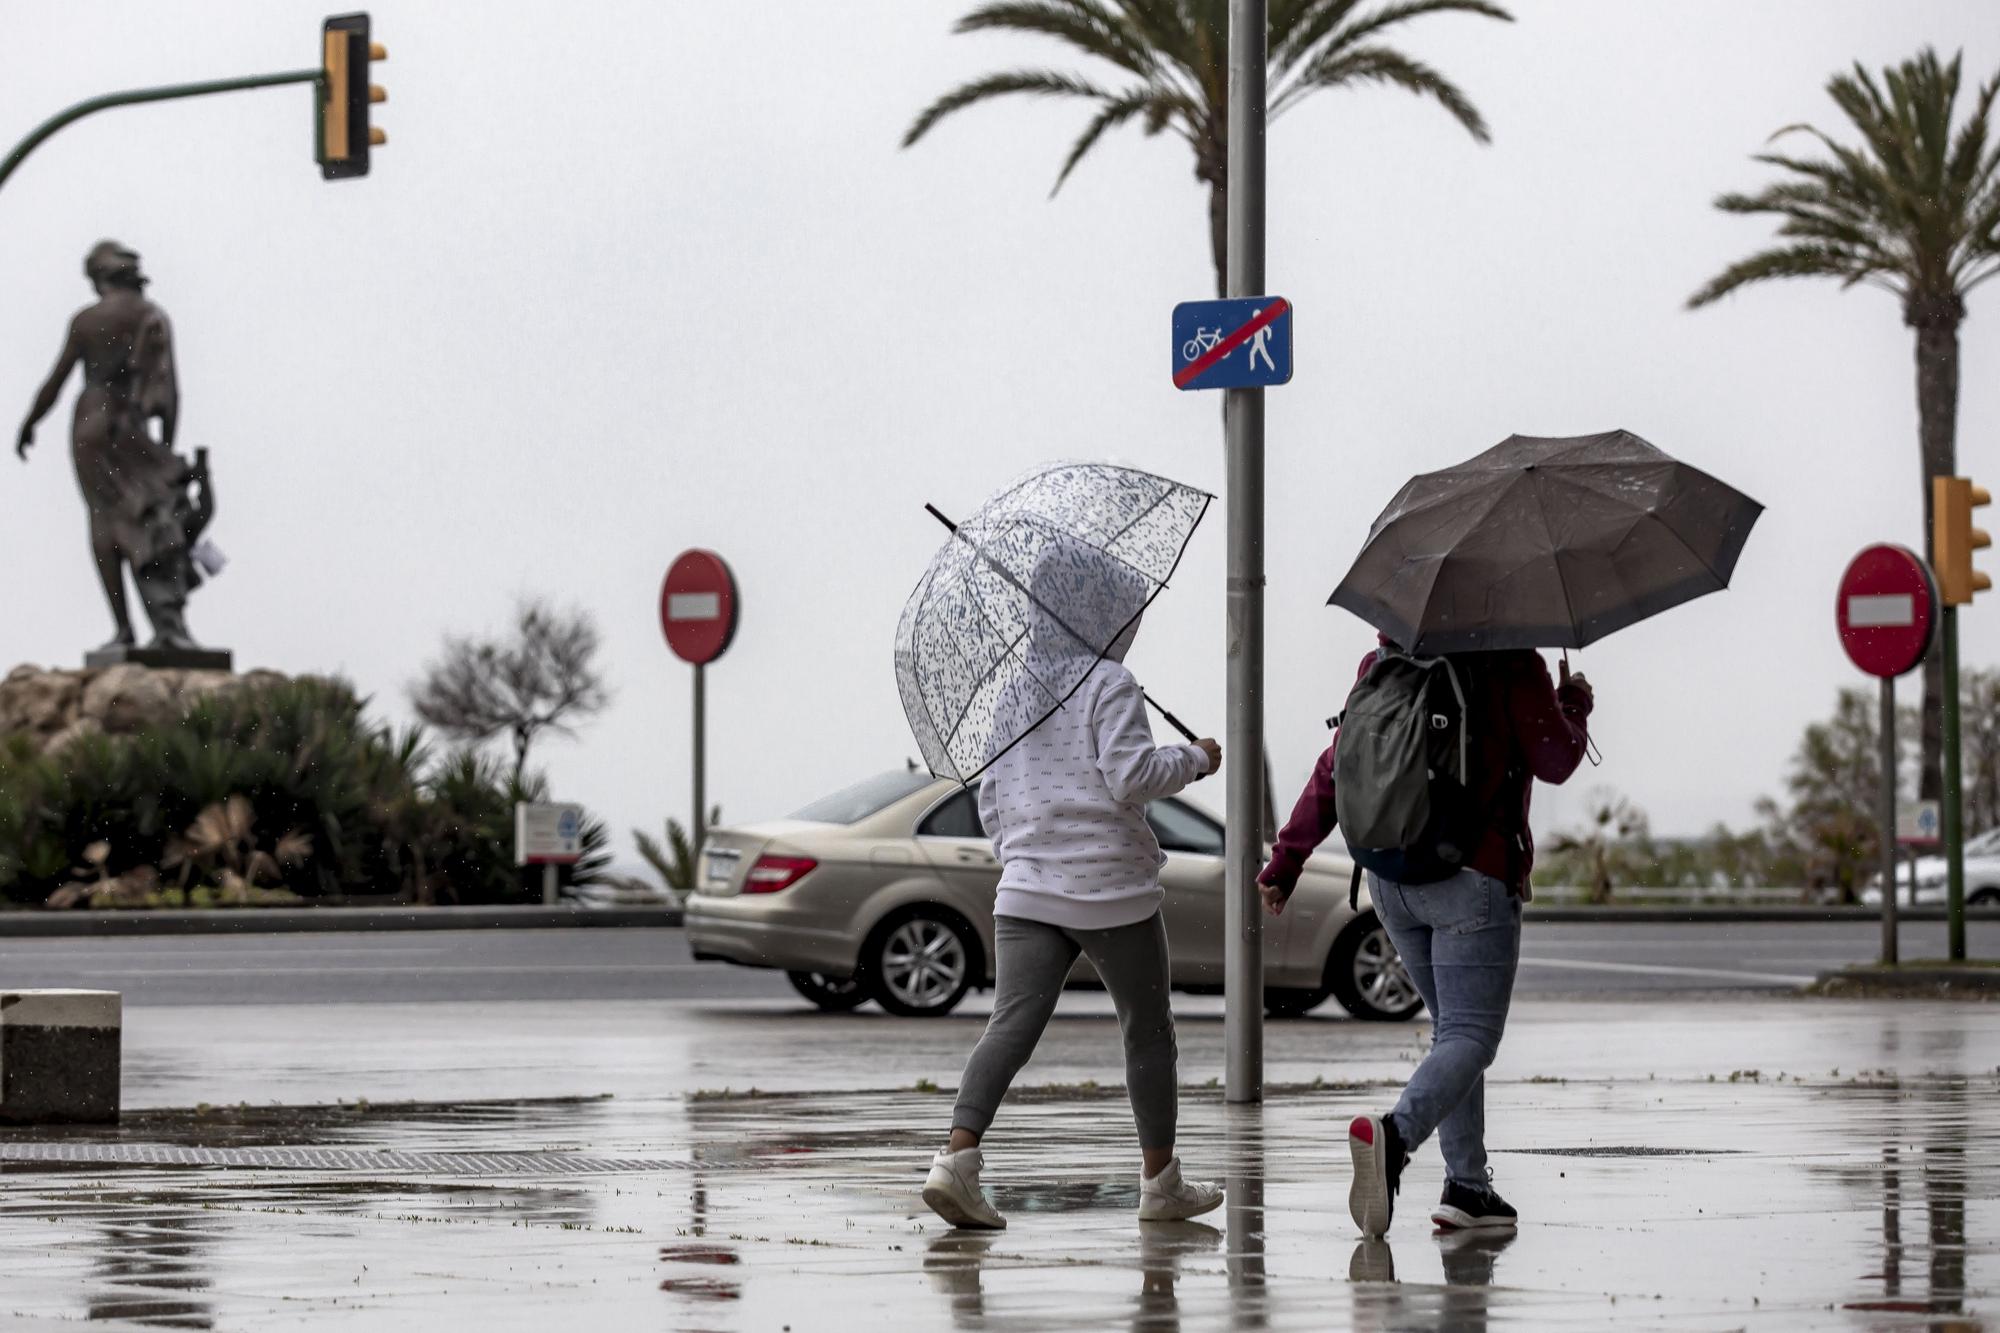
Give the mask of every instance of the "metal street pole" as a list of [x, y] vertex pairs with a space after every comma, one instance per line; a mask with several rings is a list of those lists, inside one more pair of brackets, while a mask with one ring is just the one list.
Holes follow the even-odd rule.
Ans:
[[555, 862], [543, 862], [543, 905], [548, 906], [556, 906], [559, 899], [558, 868]]
[[693, 792], [694, 806], [691, 835], [694, 863], [692, 871], [695, 884], [700, 884], [702, 876], [702, 851], [706, 831], [705, 765], [705, 665], [695, 663], [693, 697]]
[[1966, 957], [1964, 909], [1964, 877], [1960, 738], [1958, 608], [1947, 604], [1943, 611], [1943, 756], [1944, 766], [1942, 800], [1943, 831], [1947, 862], [1948, 955], [1951, 961], [1962, 962]]
[[[1225, 1098], [1230, 1103], [1261, 1102], [1263, 1087], [1262, 919], [1255, 879], [1263, 854], [1263, 775], [1264, 405], [1262, 388], [1230, 389], [1226, 400], [1227, 638], [1225, 921]], [[1264, 287], [1267, 0], [1231, 0], [1228, 41], [1226, 297], [1261, 296]]]
[[1880, 713], [1879, 724], [1881, 779], [1880, 825], [1881, 829], [1882, 937], [1881, 961], [1886, 967], [1898, 964], [1897, 845], [1896, 800], [1897, 770], [1895, 691], [1894, 676], [1883, 676], [1880, 682]]
[[324, 75], [320, 68], [275, 73], [110, 93], [80, 102], [53, 116], [27, 135], [0, 163], [0, 186], [4, 184], [31, 152], [60, 129], [94, 112], [115, 107], [300, 83], [318, 83]]

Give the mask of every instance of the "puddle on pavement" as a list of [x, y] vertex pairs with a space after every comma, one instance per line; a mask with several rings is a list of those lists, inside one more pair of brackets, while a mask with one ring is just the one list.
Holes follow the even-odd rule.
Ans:
[[[1205, 1098], [1183, 1106], [1189, 1167], [1226, 1181], [1228, 1207], [1204, 1222], [1138, 1227], [1136, 1154], [1123, 1097], [1024, 1098], [990, 1140], [988, 1190], [1015, 1226], [999, 1235], [940, 1230], [914, 1197], [949, 1110], [948, 1098], [917, 1092], [645, 1103], [534, 1102], [141, 1113], [115, 1131], [69, 1131], [191, 1146], [293, 1145], [312, 1140], [504, 1154], [555, 1140], [595, 1153], [646, 1135], [690, 1159], [686, 1171], [542, 1183], [247, 1169], [0, 1165], [0, 1268], [10, 1273], [1, 1310], [161, 1328], [257, 1327], [281, 1314], [309, 1325], [371, 1326], [369, 1298], [475, 1322], [479, 1311], [438, 1294], [477, 1287], [509, 1310], [545, 1310], [551, 1327], [587, 1301], [612, 1325], [712, 1328], [815, 1327], [811, 1313], [867, 1307], [883, 1326], [1208, 1328], [1246, 1322], [1281, 1328], [1460, 1329], [1609, 1326], [1636, 1299], [1657, 1326], [1797, 1327], [1823, 1319], [1857, 1329], [1979, 1327], [1978, 1305], [2000, 1274], [1994, 1262], [2000, 1139], [1982, 1082], [1905, 1080], [1895, 1085], [1597, 1085], [1588, 1090], [1495, 1086], [1496, 1154], [1531, 1217], [1524, 1232], [1429, 1237], [1420, 1219], [1401, 1220], [1393, 1245], [1357, 1245], [1346, 1228], [1344, 1168], [1326, 1145], [1352, 1090], [1298, 1095], [1246, 1113]], [[1698, 1310], [1676, 1272], [1712, 1270], [1725, 1278]], [[1580, 1244], [1598, 1266], [1578, 1282]], [[1718, 1117], [1735, 1128], [1717, 1145]]]

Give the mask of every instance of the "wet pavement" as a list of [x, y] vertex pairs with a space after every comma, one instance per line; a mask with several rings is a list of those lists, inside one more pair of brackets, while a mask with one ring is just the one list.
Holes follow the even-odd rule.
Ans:
[[[1358, 1245], [1346, 1215], [1345, 1118], [1386, 1102], [1418, 1054], [1421, 1029], [1325, 1020], [1271, 1026], [1273, 1095], [1262, 1108], [1227, 1108], [1206, 1080], [1219, 1072], [1219, 1023], [1199, 1010], [1183, 1018], [1183, 1151], [1191, 1171], [1223, 1177], [1231, 1202], [1207, 1224], [1138, 1226], [1136, 1163], [1117, 1067], [1115, 1027], [1097, 997], [1074, 997], [989, 1139], [989, 1186], [1013, 1226], [992, 1237], [949, 1232], [913, 1193], [950, 1114], [948, 1090], [979, 1020], [816, 1019], [792, 1009], [651, 1005], [338, 1007], [252, 1013], [185, 1009], [135, 1014], [127, 1033], [133, 1102], [201, 1110], [135, 1110], [118, 1130], [0, 1132], [0, 1327], [481, 1329], [1219, 1329], [1982, 1328], [2000, 1287], [2000, 1030], [1991, 1004], [1776, 1000], [1674, 1004], [1523, 1004], [1492, 1076], [1488, 1114], [1499, 1184], [1527, 1218], [1518, 1237], [1433, 1238], [1424, 1214], [1439, 1184], [1435, 1152], [1418, 1155], [1388, 1244]], [[193, 1149], [224, 1165], [168, 1166], [144, 1158]], [[242, 1098], [264, 1063], [266, 1096]]]

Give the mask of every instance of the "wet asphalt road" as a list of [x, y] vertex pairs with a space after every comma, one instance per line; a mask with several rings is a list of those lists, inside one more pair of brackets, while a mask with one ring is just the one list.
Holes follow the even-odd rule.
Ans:
[[[692, 961], [682, 931], [666, 929], [553, 929], [88, 939], [0, 939], [0, 988], [83, 987], [118, 989], [131, 1005], [415, 1002], [793, 998], [779, 973]], [[1789, 989], [1827, 968], [1872, 960], [1880, 938], [1874, 923], [1563, 924], [1530, 922], [1518, 988], [1523, 995], [1611, 997], [1636, 993]], [[1903, 928], [1904, 958], [1940, 957], [1945, 949], [1942, 923], [1915, 923]], [[1982, 920], [1969, 925], [1970, 951], [1974, 957], [2000, 957], [2000, 921]]]

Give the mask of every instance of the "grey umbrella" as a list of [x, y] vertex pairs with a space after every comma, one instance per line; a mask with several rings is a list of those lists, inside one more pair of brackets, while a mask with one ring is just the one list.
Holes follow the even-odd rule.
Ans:
[[1675, 605], [1725, 587], [1762, 505], [1703, 472], [1678, 461], [1628, 431], [1562, 438], [1514, 435], [1463, 464], [1413, 478], [1375, 521], [1363, 549], [1329, 601], [1354, 612], [1408, 651], [1422, 654], [1529, 647], [1578, 648]]

